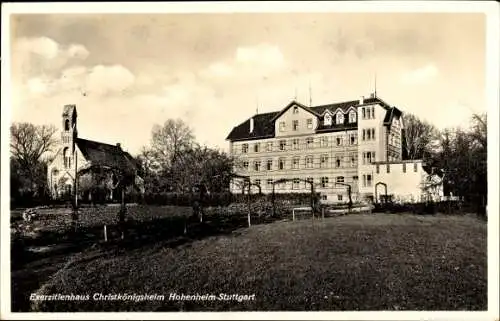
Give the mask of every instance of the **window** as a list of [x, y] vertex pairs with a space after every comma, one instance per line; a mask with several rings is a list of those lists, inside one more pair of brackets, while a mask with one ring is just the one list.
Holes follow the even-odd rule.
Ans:
[[246, 143], [244, 144], [242, 144], [242, 153], [247, 153], [248, 151], [248, 144]]
[[328, 187], [328, 177], [321, 177], [321, 187], [325, 188]]
[[306, 147], [309, 148], [313, 148], [313, 143], [314, 141], [312, 137], [308, 137], [307, 139], [306, 137]]
[[255, 179], [254, 183], [260, 186], [261, 182], [261, 180], [259, 179]]
[[341, 159], [338, 155], [336, 158], [336, 168], [340, 168], [341, 166]]
[[356, 140], [357, 136], [356, 134], [351, 134], [350, 137], [350, 145], [354, 145], [356, 144]]
[[285, 167], [285, 159], [279, 159], [279, 161], [278, 165], [280, 170], [283, 170]]
[[356, 112], [351, 110], [349, 113], [349, 123], [355, 123], [356, 121]]
[[366, 187], [367, 185], [367, 181], [366, 176], [367, 175], [363, 174], [363, 187]]
[[270, 189], [272, 187], [273, 183], [273, 179], [267, 179], [267, 185]]
[[293, 120], [292, 124], [293, 130], [293, 131], [297, 131], [299, 126], [299, 121], [297, 120]]
[[322, 138], [321, 136], [320, 143], [321, 147], [327, 147], [328, 145], [328, 138], [327, 136], [323, 136]]
[[359, 179], [358, 176], [353, 176], [353, 180], [355, 184], [356, 183], [357, 184]]
[[267, 160], [266, 167], [266, 168], [268, 171], [272, 170], [273, 160], [269, 159], [271, 160]]
[[279, 130], [281, 131], [285, 131], [286, 127], [286, 123], [284, 122], [280, 122], [279, 125]]
[[268, 142], [267, 145], [267, 151], [272, 151], [273, 145], [273, 143], [272, 142]]
[[337, 125], [339, 125], [344, 123], [344, 116], [343, 114], [339, 112], [340, 113], [337, 113], [336, 117], [336, 121]]
[[371, 140], [371, 131], [369, 128], [367, 131], [367, 140]]
[[380, 171], [380, 167], [377, 163], [376, 168], [376, 172], [378, 175]]
[[306, 162], [306, 168], [313, 168], [313, 156], [306, 156], [305, 160]]
[[365, 107], [362, 107], [362, 119], [366, 119], [366, 114]]
[[327, 168], [328, 166], [328, 155], [321, 155], [320, 160], [320, 167], [323, 168]]
[[292, 182], [292, 189], [299, 189], [300, 187], [300, 182], [299, 178], [294, 178]]
[[339, 183], [344, 183], [344, 177], [343, 176], [339, 176], [337, 177], [336, 178], [336, 182]]
[[403, 163], [402, 166], [403, 173], [406, 173], [406, 163]]
[[373, 127], [371, 130], [372, 133], [371, 134], [372, 139], [375, 140], [375, 130]]
[[418, 167], [417, 163], [414, 163], [414, 172], [417, 172], [418, 171]]
[[68, 166], [68, 147], [64, 148], [63, 152], [63, 156], [64, 166], [66, 169]]
[[327, 126], [331, 126], [332, 122], [332, 119], [330, 114], [326, 114], [324, 117], [324, 125]]
[[390, 164], [387, 164], [387, 173], [390, 173]]
[[364, 128], [362, 131], [362, 140], [364, 141], [366, 138], [366, 132]]
[[372, 176], [373, 175], [369, 174], [367, 176], [367, 186], [370, 187], [372, 186]]
[[293, 139], [292, 142], [292, 146], [294, 150], [298, 150], [299, 148], [299, 139]]
[[363, 164], [370, 164], [375, 161], [375, 152], [363, 152]]
[[371, 107], [371, 115], [372, 119], [375, 119], [375, 108], [373, 107]]
[[299, 110], [297, 106], [294, 106], [293, 109], [293, 114], [298, 114]]
[[254, 164], [254, 170], [256, 171], [260, 171], [261, 163], [261, 161], [255, 161]]
[[357, 162], [357, 155], [353, 153], [352, 155], [351, 153], [351, 160], [350, 158], [351, 163], [351, 167], [355, 167]]
[[342, 146], [343, 144], [342, 145], [343, 141], [343, 138], [341, 137], [337, 137], [336, 140], [337, 146]]
[[300, 159], [299, 157], [294, 157], [292, 161], [292, 168], [295, 169], [299, 169], [299, 165]]
[[243, 167], [246, 171], [247, 169], [248, 171], [249, 163], [248, 161], [244, 161], [243, 163]]
[[338, 201], [342, 201], [343, 198], [342, 195], [339, 194], [338, 197]]
[[64, 124], [65, 131], [69, 131], [70, 127], [70, 122], [67, 118], [65, 121], [65, 126]]
[[307, 127], [308, 129], [312, 129], [313, 125], [313, 121], [310, 117], [310, 119], [307, 119]]
[[286, 142], [285, 140], [281, 140], [279, 143], [279, 147], [280, 151], [284, 151], [286, 148]]
[[260, 150], [260, 143], [255, 143], [254, 148], [254, 152], [258, 153]]

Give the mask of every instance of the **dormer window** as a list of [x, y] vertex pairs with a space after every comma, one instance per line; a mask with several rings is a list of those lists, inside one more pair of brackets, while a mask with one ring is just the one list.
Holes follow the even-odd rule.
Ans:
[[294, 106], [293, 109], [293, 114], [298, 114], [299, 110], [297, 106]]
[[356, 121], [356, 112], [352, 110], [349, 113], [349, 123], [355, 123]]
[[330, 114], [326, 114], [324, 118], [324, 125], [327, 126], [331, 126], [332, 122], [332, 118]]
[[336, 119], [336, 124], [343, 124], [344, 122], [344, 117], [343, 113], [339, 112], [338, 114], [337, 112]]

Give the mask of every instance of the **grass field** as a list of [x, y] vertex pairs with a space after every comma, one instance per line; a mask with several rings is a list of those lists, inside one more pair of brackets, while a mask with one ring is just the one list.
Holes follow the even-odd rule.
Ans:
[[[470, 216], [428, 216], [378, 214], [342, 216], [313, 221], [277, 222], [233, 230], [230, 234], [216, 235], [176, 242], [165, 240], [125, 249], [121, 245], [89, 248], [71, 258], [71, 264], [64, 265], [38, 292], [45, 294], [56, 293], [90, 295], [90, 301], [46, 301], [35, 306], [40, 311], [229, 311], [274, 310], [481, 310], [487, 309], [487, 266], [486, 223]], [[181, 301], [169, 300], [170, 293], [185, 294], [255, 294], [254, 301]], [[164, 300], [135, 302], [131, 301], [93, 301], [93, 293], [112, 294], [157, 294], [166, 296]]]

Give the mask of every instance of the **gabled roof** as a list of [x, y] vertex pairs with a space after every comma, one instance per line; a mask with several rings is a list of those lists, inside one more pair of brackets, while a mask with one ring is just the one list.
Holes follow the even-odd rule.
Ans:
[[78, 138], [74, 141], [85, 158], [88, 161], [93, 165], [99, 165], [119, 168], [130, 173], [134, 173], [137, 169], [137, 165], [132, 156], [128, 153], [123, 151], [120, 146], [107, 144], [99, 142]]
[[293, 106], [297, 106], [303, 109], [316, 116], [319, 116], [319, 114], [311, 108], [304, 105], [294, 100], [291, 102], [284, 108], [274, 116], [271, 120], [272, 121], [274, 121], [278, 118], [284, 113], [291, 107]]
[[[270, 138], [274, 137], [275, 133], [274, 121], [278, 118], [292, 106], [297, 106], [309, 112], [318, 118], [320, 121], [316, 130], [317, 132], [336, 131], [340, 130], [353, 129], [357, 127], [357, 123], [348, 123], [348, 117], [345, 117], [345, 121], [343, 125], [338, 125], [332, 122], [332, 126], [324, 126], [322, 121], [326, 110], [330, 111], [333, 116], [339, 108], [346, 114], [352, 106], [354, 108], [367, 105], [378, 104], [389, 111], [392, 107], [380, 98], [376, 97], [364, 98], [363, 104], [359, 104], [359, 100], [354, 100], [318, 106], [309, 107], [295, 101], [290, 102], [287, 106], [279, 111], [262, 114], [257, 114], [252, 117], [254, 121], [254, 131], [250, 133], [250, 118], [232, 129], [225, 140], [236, 141], [257, 139]], [[398, 110], [394, 112], [402, 113]]]
[[384, 125], [391, 125], [394, 117], [400, 117], [402, 114], [401, 109], [400, 111], [397, 107], [393, 107], [387, 111], [383, 121]]

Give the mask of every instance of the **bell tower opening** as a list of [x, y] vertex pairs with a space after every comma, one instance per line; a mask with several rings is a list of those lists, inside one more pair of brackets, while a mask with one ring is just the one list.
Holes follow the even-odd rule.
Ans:
[[63, 148], [68, 148], [69, 152], [73, 154], [75, 140], [77, 137], [77, 114], [75, 105], [65, 105], [63, 109], [62, 119], [63, 123], [63, 130], [61, 136]]

